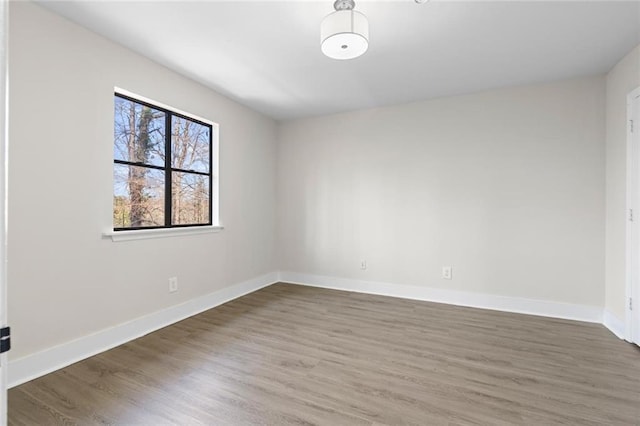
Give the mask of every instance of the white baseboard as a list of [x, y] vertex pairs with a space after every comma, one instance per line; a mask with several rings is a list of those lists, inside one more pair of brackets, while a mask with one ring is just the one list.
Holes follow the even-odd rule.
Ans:
[[271, 273], [227, 287], [218, 291], [101, 331], [9, 362], [8, 369], [8, 387], [11, 388], [143, 336], [164, 327], [280, 281], [294, 284], [426, 301], [471, 307], [598, 323], [602, 323], [618, 337], [623, 338], [624, 323], [608, 312], [599, 307], [494, 295], [434, 288], [366, 281], [280, 271]]
[[625, 339], [625, 322], [619, 319], [609, 311], [605, 309], [603, 316], [603, 325], [619, 338], [621, 339]]
[[434, 302], [470, 307], [574, 320], [596, 323], [602, 323], [603, 317], [603, 311], [601, 307], [503, 296], [443, 289], [357, 280], [280, 271], [280, 280], [284, 282], [309, 286], [379, 295]]
[[100, 353], [184, 319], [275, 283], [278, 282], [278, 273], [274, 272], [227, 287], [210, 294], [200, 297], [98, 332], [9, 362], [8, 369], [8, 388], [13, 387]]

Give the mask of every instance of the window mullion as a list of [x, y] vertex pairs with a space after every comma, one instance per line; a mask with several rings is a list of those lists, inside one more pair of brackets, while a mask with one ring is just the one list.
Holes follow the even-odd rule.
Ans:
[[171, 140], [172, 136], [172, 117], [170, 113], [166, 111], [165, 116], [165, 226], [169, 228], [172, 224], [172, 174], [171, 170], [172, 152]]

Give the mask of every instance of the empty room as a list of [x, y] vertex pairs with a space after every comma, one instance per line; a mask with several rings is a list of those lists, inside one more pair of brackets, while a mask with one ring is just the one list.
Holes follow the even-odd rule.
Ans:
[[192, 1], [1, 1], [0, 12], [0, 425], [137, 425], [640, 425], [640, 1], [456, 1], [452, 0]]

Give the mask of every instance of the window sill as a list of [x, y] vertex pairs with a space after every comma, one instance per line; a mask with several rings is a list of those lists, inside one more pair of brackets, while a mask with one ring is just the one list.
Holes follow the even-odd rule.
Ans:
[[195, 235], [218, 232], [224, 229], [222, 226], [199, 226], [201, 227], [181, 228], [173, 228], [151, 229], [124, 231], [109, 231], [102, 234], [104, 238], [111, 238], [111, 240], [115, 242], [139, 240], [182, 236]]

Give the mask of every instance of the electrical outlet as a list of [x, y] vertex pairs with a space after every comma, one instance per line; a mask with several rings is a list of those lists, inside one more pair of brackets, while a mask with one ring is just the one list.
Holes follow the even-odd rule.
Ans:
[[452, 278], [452, 267], [450, 266], [443, 266], [442, 269], [442, 278], [447, 280], [451, 280]]
[[362, 270], [366, 270], [367, 268], [367, 261], [365, 260], [361, 260], [360, 265], [360, 269]]
[[172, 293], [177, 292], [178, 290], [178, 278], [176, 277], [170, 277], [169, 280], [169, 292]]

